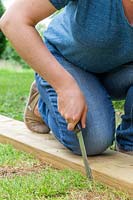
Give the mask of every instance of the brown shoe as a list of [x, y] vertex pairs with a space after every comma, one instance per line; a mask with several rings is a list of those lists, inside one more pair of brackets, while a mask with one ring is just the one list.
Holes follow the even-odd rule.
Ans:
[[30, 92], [27, 104], [25, 109], [24, 116], [24, 121], [26, 125], [28, 128], [29, 129], [34, 132], [41, 133], [48, 133], [50, 130], [44, 122], [41, 117], [39, 117], [34, 114], [34, 110], [38, 102], [39, 93], [37, 89], [36, 84], [37, 83], [33, 82], [30, 89]]

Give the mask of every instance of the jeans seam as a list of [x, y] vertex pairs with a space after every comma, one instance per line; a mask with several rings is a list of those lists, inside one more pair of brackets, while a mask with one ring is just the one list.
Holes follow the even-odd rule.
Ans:
[[53, 115], [57, 125], [58, 125], [58, 129], [60, 136], [61, 137], [56, 136], [56, 134], [54, 134], [61, 143], [64, 144], [63, 139], [64, 133], [62, 123], [60, 120], [60, 117], [58, 115], [59, 115], [58, 108], [57, 109], [57, 115], [56, 113], [55, 108], [54, 110], [55, 105], [51, 98], [47, 88], [44, 88], [47, 90], [45, 90], [47, 94], [48, 101], [52, 102], [51, 103], [51, 109], [52, 115]]

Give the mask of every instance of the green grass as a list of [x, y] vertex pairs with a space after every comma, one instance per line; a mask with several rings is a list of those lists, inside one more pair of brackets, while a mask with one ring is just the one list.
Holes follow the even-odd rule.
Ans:
[[[85, 193], [89, 195], [90, 194], [95, 196], [95, 195], [99, 196], [99, 199], [102, 199], [102, 195], [103, 196], [105, 200], [111, 200], [116, 199], [114, 200], [121, 199], [122, 200], [129, 199], [126, 195], [120, 192], [116, 191], [114, 191], [99, 183], [93, 182], [95, 183], [89, 183], [88, 180], [79, 173], [71, 170], [63, 170], [61, 171], [53, 169], [48, 167], [38, 173], [32, 173], [28, 175], [24, 176], [16, 176], [13, 178], [4, 178], [0, 179], [0, 200], [5, 200], [3, 199], [10, 200], [31, 200], [36, 199], [41, 200], [48, 199], [46, 200], [64, 199], [68, 200], [72, 199], [75, 200], [79, 200], [79, 198], [74, 198], [76, 197], [76, 193], [82, 194], [83, 195]], [[83, 190], [83, 194], [82, 193]]]
[[17, 150], [13, 148], [13, 146], [8, 144], [4, 145], [5, 144], [0, 144], [0, 166], [9, 166], [22, 167], [20, 166], [30, 167], [34, 165], [32, 164], [38, 164], [36, 163], [40, 162], [31, 155], [21, 151], [17, 151]]
[[0, 113], [4, 115], [18, 120], [22, 120], [23, 118], [23, 112], [26, 101], [29, 91], [30, 85], [34, 78], [34, 74], [32, 70], [22, 70], [18, 71], [1, 69], [0, 72]]
[[[3, 191], [8, 191], [7, 197], [9, 196], [8, 195], [12, 196], [12, 199], [26, 199], [30, 200], [35, 198], [35, 199], [43, 197], [53, 197], [65, 195], [67, 191], [78, 189], [87, 188], [88, 186], [86, 183], [86, 179], [82, 176], [79, 173], [66, 170], [60, 171], [55, 170], [48, 168], [46, 168], [46, 169], [37, 174], [31, 174], [28, 176], [17, 176], [13, 179], [5, 179], [0, 180], [0, 193], [2, 196]], [[22, 195], [25, 194], [25, 197]]]
[[[79, 173], [71, 170], [57, 170], [47, 166], [48, 165], [44, 165], [45, 168], [32, 172], [23, 173], [28, 167], [34, 169], [34, 164], [40, 163], [34, 157], [27, 153], [15, 150], [11, 145], [6, 145], [0, 144], [0, 200], [92, 200], [96, 199], [101, 200], [132, 200], [126, 194], [115, 190], [108, 187], [100, 183], [95, 182], [93, 183], [89, 182], [86, 178]], [[0, 114], [2, 114], [19, 120], [23, 120], [23, 112], [27, 97], [29, 92], [29, 88], [34, 78], [33, 70], [20, 70], [16, 71], [7, 69], [0, 69]], [[8, 173], [8, 167], [10, 170], [10, 167], [19, 171], [19, 168], [23, 169], [17, 176], [13, 171], [8, 174], [4, 176], [2, 175], [1, 170], [6, 168]], [[119, 109], [122, 109], [122, 104], [119, 104]], [[117, 105], [115, 104], [115, 105], [117, 109]]]

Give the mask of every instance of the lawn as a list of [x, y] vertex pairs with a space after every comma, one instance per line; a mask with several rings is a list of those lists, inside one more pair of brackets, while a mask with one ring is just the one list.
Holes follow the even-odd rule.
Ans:
[[18, 71], [1, 69], [0, 72], [0, 113], [4, 115], [18, 120], [22, 120], [23, 118], [23, 112], [30, 86], [31, 82], [33, 81], [34, 77], [33, 71], [29, 70], [22, 70]]
[[[71, 170], [66, 169], [64, 170], [58, 170], [53, 168], [45, 163], [43, 163], [27, 153], [18, 151], [10, 145], [6, 144], [7, 145], [0, 144], [0, 200], [131, 200], [131, 198], [126, 194], [108, 187], [100, 183], [96, 182], [91, 183], [83, 176], [78, 172]], [[26, 101], [28, 94], [30, 85], [34, 78], [34, 74], [32, 70], [26, 70], [0, 69], [0, 114], [8, 116], [18, 120], [23, 120], [23, 112]], [[119, 103], [119, 107], [115, 104], [116, 107], [119, 111], [123, 105]]]

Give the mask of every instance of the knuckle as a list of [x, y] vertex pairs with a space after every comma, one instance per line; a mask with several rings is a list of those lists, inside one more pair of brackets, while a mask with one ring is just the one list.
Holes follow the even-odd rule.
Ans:
[[68, 114], [64, 114], [64, 118], [67, 120], [69, 120], [69, 118]]
[[74, 122], [75, 121], [78, 121], [79, 117], [79, 114], [75, 114], [73, 117]]
[[72, 119], [71, 115], [67, 114], [64, 115], [65, 120], [69, 123], [72, 123], [73, 119]]

